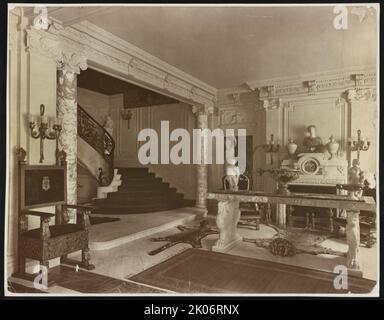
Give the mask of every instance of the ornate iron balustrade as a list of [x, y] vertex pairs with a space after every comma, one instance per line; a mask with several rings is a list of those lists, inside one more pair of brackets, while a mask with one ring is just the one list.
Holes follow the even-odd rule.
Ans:
[[[100, 124], [88, 113], [78, 104], [78, 135], [84, 140], [103, 157], [108, 164], [109, 174], [107, 181], [110, 182], [113, 177], [114, 166], [113, 168], [114, 156], [115, 142], [113, 138], [104, 128], [101, 124]], [[98, 179], [100, 183], [104, 184], [108, 184], [105, 181], [102, 183], [99, 175]]]

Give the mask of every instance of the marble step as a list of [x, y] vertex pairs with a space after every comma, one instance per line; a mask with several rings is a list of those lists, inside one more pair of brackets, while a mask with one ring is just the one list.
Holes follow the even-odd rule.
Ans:
[[176, 188], [160, 189], [150, 190], [146, 189], [142, 190], [132, 190], [120, 188], [119, 192], [111, 193], [107, 196], [110, 198], [115, 198], [115, 197], [119, 198], [123, 198], [128, 196], [137, 197], [146, 197], [152, 195], [164, 195], [168, 193], [174, 194], [177, 192]]
[[119, 191], [128, 190], [134, 190], [132, 191], [139, 190], [160, 190], [169, 189], [169, 183], [154, 184], [148, 183], [142, 183], [144, 184], [130, 185], [123, 185], [119, 187]]

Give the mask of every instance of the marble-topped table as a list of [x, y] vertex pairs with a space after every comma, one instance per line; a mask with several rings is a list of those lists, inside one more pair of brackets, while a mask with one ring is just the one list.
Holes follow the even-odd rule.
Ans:
[[315, 194], [313, 193], [291, 193], [286, 195], [262, 192], [248, 191], [229, 191], [219, 190], [219, 191], [207, 193], [207, 199], [213, 199], [218, 201], [218, 212], [216, 222], [218, 228], [220, 232], [218, 240], [212, 249], [213, 251], [226, 252], [242, 239], [237, 232], [237, 224], [240, 218], [239, 202], [248, 202], [302, 206], [345, 209], [347, 213], [347, 226], [346, 231], [348, 248], [347, 259], [347, 267], [351, 270], [353, 270], [355, 275], [362, 275], [359, 257], [360, 232], [359, 227], [359, 218], [360, 210], [371, 211], [376, 211], [376, 203], [372, 197], [363, 197], [358, 200], [352, 200], [346, 195]]

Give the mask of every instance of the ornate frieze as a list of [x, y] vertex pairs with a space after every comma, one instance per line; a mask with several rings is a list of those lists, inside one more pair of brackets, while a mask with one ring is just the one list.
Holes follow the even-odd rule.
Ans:
[[[305, 80], [305, 76], [282, 79], [276, 79], [274, 85], [264, 83], [268, 82], [271, 83], [272, 79], [264, 82], [246, 82], [247, 86], [254, 92], [258, 92], [259, 99], [262, 100], [281, 97], [292, 96], [309, 96], [317, 94], [335, 91], [344, 91], [350, 89], [372, 87], [376, 86], [376, 71], [371, 67], [367, 67], [363, 72], [359, 70], [358, 72], [352, 70], [348, 71], [344, 71], [321, 73], [308, 75], [309, 80]], [[227, 90], [227, 95], [231, 93]]]

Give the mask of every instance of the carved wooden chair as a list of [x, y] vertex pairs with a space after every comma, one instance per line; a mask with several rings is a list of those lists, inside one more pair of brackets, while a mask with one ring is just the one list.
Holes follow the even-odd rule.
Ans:
[[[88, 234], [89, 216], [93, 208], [88, 206], [72, 205], [66, 204], [66, 166], [28, 165], [21, 163], [20, 168], [19, 196], [20, 202], [19, 221], [18, 244], [18, 269], [15, 276], [30, 280], [35, 278], [36, 274], [26, 273], [26, 258], [40, 261], [40, 266], [49, 267], [48, 262], [51, 259], [60, 257], [60, 263], [73, 265], [90, 270], [95, 268], [90, 262], [90, 257], [88, 244], [89, 238]], [[28, 229], [28, 216], [35, 216], [40, 217], [40, 228]], [[72, 260], [67, 258], [67, 254], [82, 250], [82, 257], [81, 261]], [[75, 210], [77, 215], [77, 223], [68, 223], [68, 210]], [[51, 206], [55, 206], [55, 214], [50, 213], [43, 209]], [[50, 224], [51, 219], [55, 217], [55, 225]]]
[[[239, 207], [240, 211], [244, 218], [239, 220], [238, 226], [242, 228], [252, 229], [259, 230], [260, 226], [260, 212], [259, 207], [257, 203], [249, 202], [240, 202]], [[239, 179], [238, 187], [239, 191], [250, 191], [250, 177], [246, 174], [240, 174]], [[224, 190], [228, 190], [230, 186], [226, 179], [227, 175], [222, 178], [223, 188]]]

